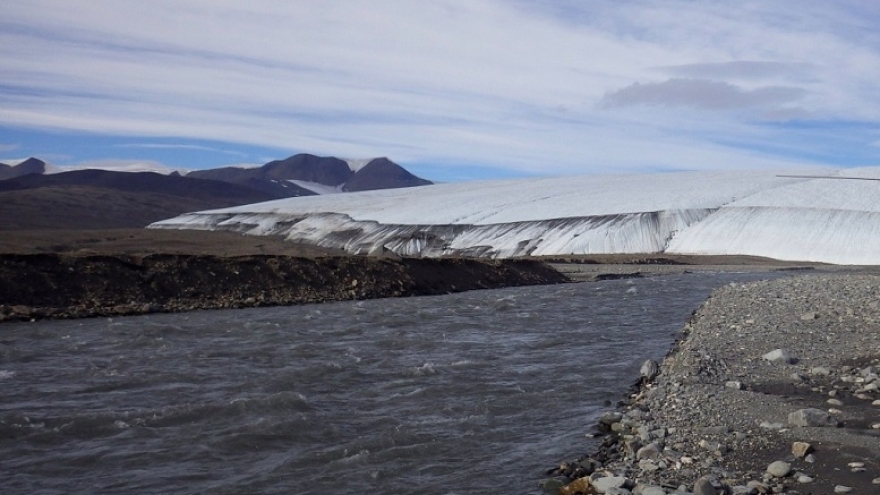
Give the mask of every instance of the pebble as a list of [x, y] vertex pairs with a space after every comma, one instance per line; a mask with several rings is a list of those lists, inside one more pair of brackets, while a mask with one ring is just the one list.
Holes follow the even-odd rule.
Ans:
[[803, 458], [813, 450], [812, 445], [806, 442], [793, 442], [791, 451], [794, 456], [798, 458]]
[[768, 466], [766, 472], [774, 477], [778, 478], [782, 478], [788, 475], [791, 471], [791, 464], [787, 462], [783, 461], [775, 461]]
[[797, 362], [797, 360], [792, 353], [784, 349], [776, 349], [765, 354], [761, 356], [765, 360], [777, 363], [789, 364], [793, 364]]
[[834, 489], [835, 494], [836, 493], [848, 493], [852, 492], [853, 488], [848, 486], [842, 485], [836, 485]]
[[800, 475], [802, 476], [798, 476], [797, 481], [802, 484], [806, 484], [811, 483], [815, 480], [811, 477], [806, 475]]

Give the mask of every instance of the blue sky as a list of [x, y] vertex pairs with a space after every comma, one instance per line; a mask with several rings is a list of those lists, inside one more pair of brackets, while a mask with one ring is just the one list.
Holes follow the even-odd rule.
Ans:
[[6, 0], [0, 4], [0, 162], [36, 156], [62, 167], [188, 169], [261, 163], [302, 152], [353, 158], [386, 156], [425, 178], [444, 181], [526, 176], [732, 168], [785, 168], [819, 165], [838, 167], [880, 165], [880, 18], [880, 3], [854, 0], [747, 2], [662, 0], [607, 1], [469, 0], [298, 0], [294, 2], [219, 0]]

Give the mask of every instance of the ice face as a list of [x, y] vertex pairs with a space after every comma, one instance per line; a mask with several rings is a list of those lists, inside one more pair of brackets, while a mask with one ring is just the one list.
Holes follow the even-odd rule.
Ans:
[[612, 175], [456, 183], [338, 195], [301, 197], [188, 214], [153, 224], [151, 228], [218, 229], [238, 231], [253, 235], [282, 235], [290, 239], [364, 254], [380, 246], [405, 255], [430, 256], [465, 254], [494, 257], [529, 255], [622, 253], [743, 254], [785, 259], [867, 264], [880, 264], [880, 202], [874, 201], [880, 189], [880, 179], [880, 167], [837, 171], [825, 169], [793, 171], [723, 171], [628, 175]]

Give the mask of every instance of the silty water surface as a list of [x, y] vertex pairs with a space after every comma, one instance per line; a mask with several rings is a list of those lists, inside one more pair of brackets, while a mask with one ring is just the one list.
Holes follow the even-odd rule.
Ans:
[[622, 400], [645, 358], [661, 359], [694, 309], [719, 285], [760, 275], [689, 275], [473, 292], [445, 296], [376, 300], [290, 307], [0, 325], [0, 492], [5, 494], [144, 493], [413, 494], [537, 493], [543, 470], [588, 452], [594, 446], [584, 436], [607, 401]]

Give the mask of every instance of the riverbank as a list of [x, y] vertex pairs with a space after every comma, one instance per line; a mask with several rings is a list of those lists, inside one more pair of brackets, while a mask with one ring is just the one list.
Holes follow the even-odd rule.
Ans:
[[287, 305], [332, 301], [443, 294], [471, 290], [568, 282], [566, 277], [542, 262], [528, 260], [406, 259], [341, 256], [302, 257], [269, 255], [226, 256], [170, 254], [131, 255], [3, 254], [0, 258], [0, 321], [22, 321], [51, 318], [76, 318], [214, 309]]
[[555, 477], [544, 484], [547, 491], [562, 493], [636, 493], [654, 495], [682, 492], [705, 494], [786, 493], [790, 494], [877, 493], [880, 485], [880, 277], [872, 274], [814, 274], [725, 287], [717, 291], [696, 313], [682, 331], [682, 338], [658, 368], [646, 362], [641, 383], [621, 409], [604, 414], [599, 422], [600, 448], [590, 456], [564, 464], [548, 473]]

